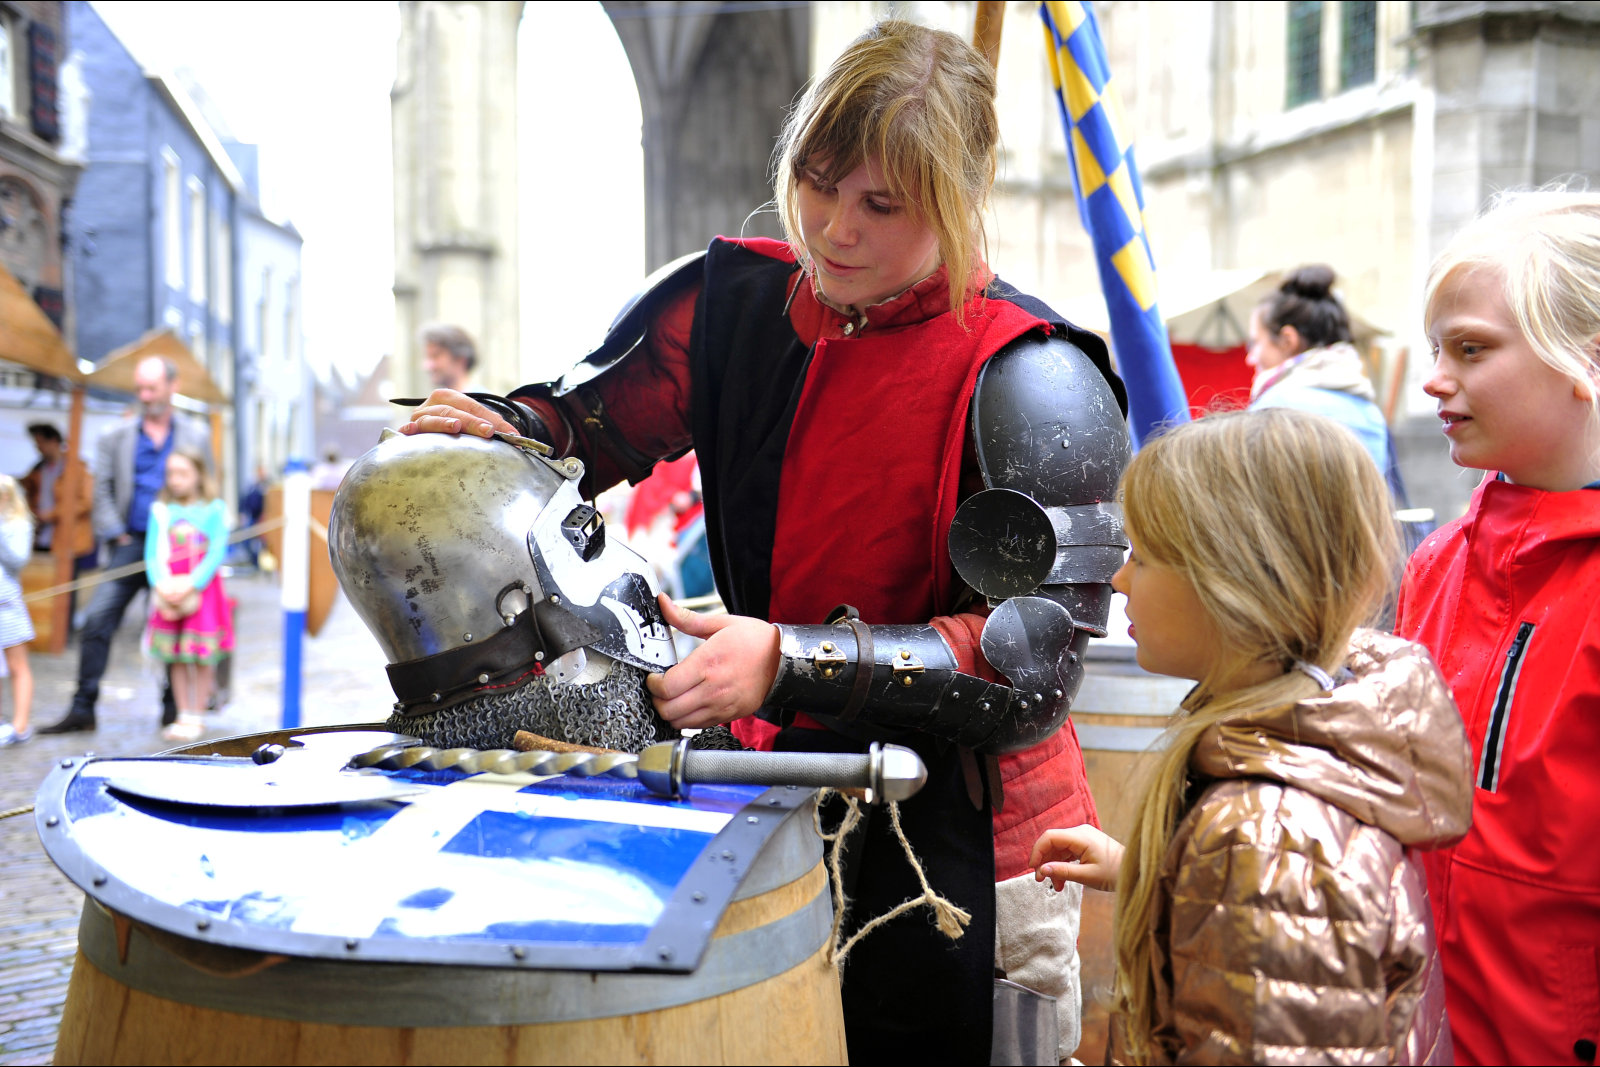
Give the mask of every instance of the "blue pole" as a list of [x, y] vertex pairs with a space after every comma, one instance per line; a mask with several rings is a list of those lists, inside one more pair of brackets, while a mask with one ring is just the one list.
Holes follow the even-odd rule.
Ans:
[[310, 479], [307, 462], [302, 459], [291, 459], [286, 462], [283, 490], [282, 558], [280, 562], [281, 602], [283, 612], [282, 729], [294, 729], [301, 725], [303, 663], [302, 658], [306, 614], [309, 596], [309, 551]]

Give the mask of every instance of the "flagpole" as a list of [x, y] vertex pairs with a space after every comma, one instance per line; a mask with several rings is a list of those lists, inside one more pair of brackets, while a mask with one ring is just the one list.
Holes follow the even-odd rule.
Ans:
[[1144, 221], [1144, 199], [1129, 129], [1122, 118], [1103, 41], [1090, 4], [1068, 0], [1042, 0], [1038, 8], [1046, 33], [1054, 90], [1060, 112], [1080, 217], [1093, 245], [1100, 284], [1106, 304], [1116, 365], [1128, 389], [1130, 431], [1136, 446], [1168, 426], [1189, 420], [1187, 395], [1173, 361], [1169, 337], [1157, 303], [1157, 277]]
[[975, 49], [984, 55], [992, 69], [997, 69], [1001, 40], [1001, 34], [1005, 10], [1004, 0], [980, 0], [976, 5], [972, 43]]

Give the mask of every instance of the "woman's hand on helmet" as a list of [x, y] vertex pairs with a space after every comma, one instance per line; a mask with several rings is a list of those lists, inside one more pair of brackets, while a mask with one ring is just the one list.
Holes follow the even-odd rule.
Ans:
[[423, 404], [412, 411], [410, 421], [400, 427], [400, 432], [409, 435], [422, 433], [469, 434], [490, 439], [496, 431], [517, 434], [517, 429], [491, 410], [465, 394], [450, 389], [435, 389]]
[[1050, 881], [1058, 893], [1069, 880], [1102, 891], [1114, 891], [1120, 871], [1124, 850], [1121, 844], [1098, 828], [1087, 824], [1065, 829], [1053, 829], [1045, 832], [1034, 845], [1029, 863], [1035, 874], [1036, 881]]
[[647, 686], [662, 717], [677, 728], [706, 728], [748, 716], [762, 706], [776, 676], [779, 660], [778, 630], [773, 625], [756, 618], [734, 615], [704, 616], [680, 608], [664, 594], [658, 599], [667, 622], [683, 633], [704, 639], [704, 643], [666, 673], [648, 675]]

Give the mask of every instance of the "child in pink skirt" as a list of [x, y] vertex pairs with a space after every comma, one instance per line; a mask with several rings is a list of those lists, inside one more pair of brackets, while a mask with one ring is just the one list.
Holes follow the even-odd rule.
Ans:
[[166, 485], [151, 509], [146, 538], [146, 568], [153, 595], [148, 645], [153, 656], [168, 665], [179, 718], [162, 732], [164, 740], [197, 740], [204, 731], [203, 716], [213, 691], [215, 667], [232, 642], [228, 603], [219, 570], [226, 548], [227, 524], [223, 506], [209, 478], [207, 458], [198, 451], [179, 448], [168, 457]]

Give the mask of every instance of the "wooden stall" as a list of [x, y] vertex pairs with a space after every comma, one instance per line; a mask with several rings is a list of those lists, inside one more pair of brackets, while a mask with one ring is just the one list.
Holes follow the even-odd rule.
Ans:
[[[75, 385], [63, 448], [66, 465], [55, 490], [59, 499], [78, 500], [89, 475], [78, 456], [81, 440], [86, 376], [53, 323], [9, 272], [0, 267], [0, 358]], [[25, 594], [71, 581], [74, 552], [83, 518], [74, 507], [64, 509], [55, 529], [52, 554], [30, 562], [20, 577]], [[69, 598], [62, 595], [28, 605], [36, 631], [33, 649], [58, 653], [64, 649], [69, 628]]]

